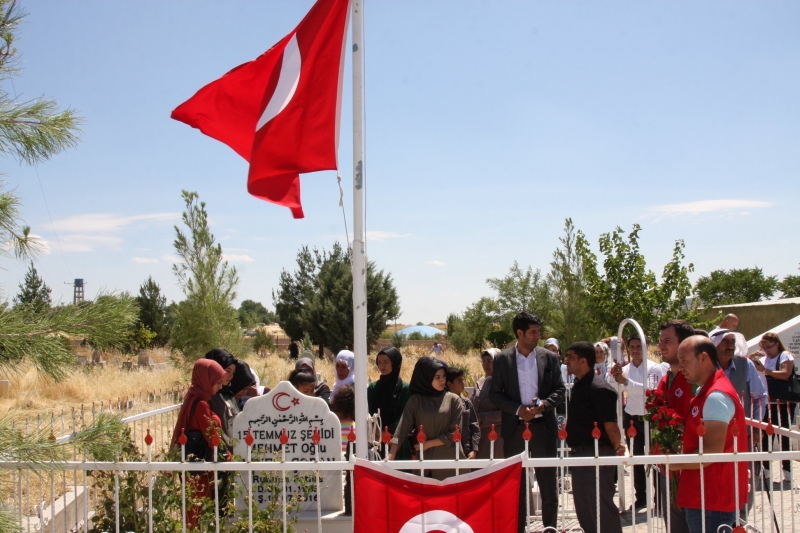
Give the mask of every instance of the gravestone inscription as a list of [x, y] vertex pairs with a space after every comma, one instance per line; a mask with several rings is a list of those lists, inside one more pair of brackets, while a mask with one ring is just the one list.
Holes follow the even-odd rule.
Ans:
[[[280, 439], [284, 428], [288, 441], [285, 445], [285, 461], [314, 461], [317, 448], [312, 441], [315, 429], [319, 434], [319, 461], [342, 461], [341, 440], [341, 426], [337, 416], [330, 411], [326, 402], [319, 398], [306, 396], [298, 391], [288, 381], [281, 381], [266, 395], [252, 398], [245, 403], [243, 411], [234, 419], [233, 436], [237, 441], [233, 452], [246, 459], [247, 455], [246, 437], [249, 429], [253, 438], [252, 461], [281, 461], [282, 448]], [[341, 471], [320, 471], [321, 495], [316, 493], [316, 479], [313, 471], [299, 471], [289, 474], [302, 477], [306, 485], [314, 489], [300, 505], [300, 511], [315, 511], [318, 498], [322, 511], [339, 512], [343, 506], [343, 483]], [[263, 509], [269, 502], [269, 494], [262, 485], [262, 472], [253, 472], [253, 500]], [[287, 497], [297, 494], [301, 490], [300, 483], [288, 483], [287, 488]], [[243, 498], [239, 498], [236, 505], [246, 505]], [[241, 492], [246, 495], [246, 485], [242, 485]]]

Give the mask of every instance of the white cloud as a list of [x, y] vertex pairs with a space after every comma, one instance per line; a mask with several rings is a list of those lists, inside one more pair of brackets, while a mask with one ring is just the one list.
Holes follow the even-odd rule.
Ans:
[[123, 216], [112, 214], [83, 214], [57, 220], [53, 223], [59, 233], [112, 233], [117, 232], [133, 224], [140, 222], [168, 222], [176, 220], [180, 218], [180, 213], [151, 213], [137, 215]]
[[426, 264], [427, 264], [439, 267], [443, 267], [447, 264], [445, 262], [438, 260], [430, 260], [432, 261], [427, 261]]
[[122, 238], [111, 235], [98, 235], [72, 234], [70, 235], [61, 235], [59, 239], [61, 250], [65, 252], [90, 252], [100, 247], [112, 248], [117, 247], [122, 243]]
[[124, 216], [106, 213], [107, 214], [82, 214], [57, 220], [52, 223], [58, 233], [61, 249], [65, 252], [91, 252], [98, 248], [119, 248], [123, 241], [120, 234], [127, 229], [138, 227], [149, 224], [162, 224], [180, 219], [180, 213], [154, 213]]
[[139, 264], [158, 264], [159, 260], [156, 258], [134, 257], [132, 257], [131, 260], [136, 263]]
[[[717, 200], [706, 200], [676, 204], [671, 204], [653, 207], [651, 211], [659, 215], [671, 216], [684, 215], [693, 215], [718, 212], [725, 212], [736, 211], [744, 209], [754, 209], [770, 207], [775, 203], [755, 200], [731, 199], [719, 199]], [[741, 211], [737, 214], [746, 215], [750, 213]]]
[[235, 262], [253, 262], [256, 260], [248, 255], [244, 254], [231, 254], [223, 253], [223, 257], [226, 261]]
[[378, 231], [367, 231], [366, 236], [367, 240], [378, 241], [376, 242], [384, 241], [389, 239], [398, 238], [403, 238], [412, 235], [407, 233], [401, 234], [392, 232]]
[[161, 257], [162, 260], [168, 263], [176, 264], [178, 263], [182, 263], [183, 261], [181, 258], [171, 255], [166, 254]]

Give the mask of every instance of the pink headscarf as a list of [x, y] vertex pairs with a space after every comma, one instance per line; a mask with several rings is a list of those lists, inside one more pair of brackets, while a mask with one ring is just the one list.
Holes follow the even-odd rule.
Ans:
[[180, 410], [172, 436], [172, 445], [176, 445], [182, 429], [188, 427], [190, 410], [195, 398], [208, 402], [214, 393], [214, 387], [222, 378], [225, 374], [225, 371], [217, 362], [210, 359], [198, 359], [194, 365], [192, 375], [192, 383], [187, 392]]

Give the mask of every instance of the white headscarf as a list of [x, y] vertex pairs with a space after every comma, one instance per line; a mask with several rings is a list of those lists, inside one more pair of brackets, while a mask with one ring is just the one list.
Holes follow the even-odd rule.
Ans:
[[596, 362], [594, 366], [594, 370], [596, 374], [601, 376], [601, 377], [605, 378], [608, 368], [609, 362], [612, 358], [610, 349], [608, 345], [604, 342], [598, 342], [594, 344], [595, 348], [600, 347], [604, 354], [605, 354], [605, 358], [603, 362]]
[[338, 377], [338, 373], [335, 373], [336, 377], [335, 383], [332, 391], [330, 395], [330, 401], [332, 401], [339, 389], [344, 386], [354, 385], [354, 352], [347, 350], [341, 350], [336, 357], [335, 362], [344, 361], [348, 368], [348, 374], [346, 378], [341, 381]]

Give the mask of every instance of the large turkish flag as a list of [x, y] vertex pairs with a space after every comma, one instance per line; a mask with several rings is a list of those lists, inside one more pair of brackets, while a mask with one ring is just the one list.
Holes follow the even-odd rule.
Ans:
[[520, 455], [499, 462], [485, 469], [440, 481], [398, 472], [380, 464], [357, 459], [354, 472], [355, 505], [354, 510], [355, 533], [424, 533], [435, 532], [472, 533], [517, 533], [519, 492], [522, 459]]
[[172, 118], [199, 129], [205, 134], [226, 144], [249, 162], [248, 191], [255, 196], [290, 208], [295, 218], [303, 218], [300, 196], [299, 173], [336, 169], [339, 115], [346, 27], [349, 13], [349, 0], [318, 0], [296, 29], [259, 57], [234, 69], [200, 89], [194, 96], [173, 111]]

